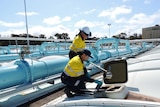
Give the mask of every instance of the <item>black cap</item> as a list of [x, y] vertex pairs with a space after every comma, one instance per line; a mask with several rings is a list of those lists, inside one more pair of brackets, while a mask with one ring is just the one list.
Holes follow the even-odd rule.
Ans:
[[85, 49], [83, 51], [84, 55], [85, 54], [92, 58], [94, 57], [91, 56], [91, 52], [89, 50]]

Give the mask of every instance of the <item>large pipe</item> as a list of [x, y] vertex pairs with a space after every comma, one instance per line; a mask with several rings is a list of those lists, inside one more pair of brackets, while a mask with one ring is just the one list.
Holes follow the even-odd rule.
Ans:
[[9, 66], [1, 66], [0, 73], [0, 89], [3, 89], [18, 85], [23, 85], [29, 83], [31, 83], [39, 79], [43, 79], [49, 76], [62, 72], [69, 59], [68, 57], [62, 56], [48, 56], [50, 57], [45, 57], [41, 59], [38, 60], [40, 61], [33, 61], [35, 62], [24, 60], [16, 60], [14, 64]]

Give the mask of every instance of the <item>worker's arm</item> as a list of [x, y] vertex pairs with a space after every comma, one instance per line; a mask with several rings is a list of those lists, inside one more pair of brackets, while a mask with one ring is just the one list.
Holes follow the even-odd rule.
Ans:
[[87, 71], [86, 67], [82, 68], [84, 69], [84, 74], [87, 82], [94, 82], [95, 80], [91, 78], [88, 72]]
[[87, 79], [85, 80], [88, 82], [95, 82], [97, 84], [96, 88], [97, 90], [101, 87], [103, 83], [101, 81], [90, 78], [90, 76], [88, 72], [87, 71], [86, 67], [84, 67], [84, 71]]

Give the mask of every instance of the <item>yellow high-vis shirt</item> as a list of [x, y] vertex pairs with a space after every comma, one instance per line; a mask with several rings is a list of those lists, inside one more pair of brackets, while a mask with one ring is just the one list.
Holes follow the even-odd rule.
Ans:
[[84, 50], [86, 46], [85, 41], [85, 39], [84, 41], [80, 35], [77, 35], [74, 39], [70, 47], [70, 51], [71, 50], [75, 52], [79, 52]]
[[78, 77], [82, 75], [84, 75], [84, 69], [83, 71], [84, 65], [81, 60], [79, 56], [80, 55], [78, 55], [74, 57], [69, 61], [64, 70], [65, 74], [71, 77]]

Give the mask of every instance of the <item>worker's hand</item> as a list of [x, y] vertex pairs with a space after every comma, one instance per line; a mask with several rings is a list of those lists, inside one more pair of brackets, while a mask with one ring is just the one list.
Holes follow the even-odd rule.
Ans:
[[85, 73], [86, 77], [90, 78], [90, 76], [88, 72], [87, 71], [86, 67], [83, 68], [84, 72], [84, 75]]
[[96, 80], [94, 82], [99, 85], [102, 85], [104, 83], [100, 82], [102, 81]]
[[98, 80], [93, 81], [97, 84], [96, 88], [97, 90], [101, 87], [103, 83], [100, 81]]

